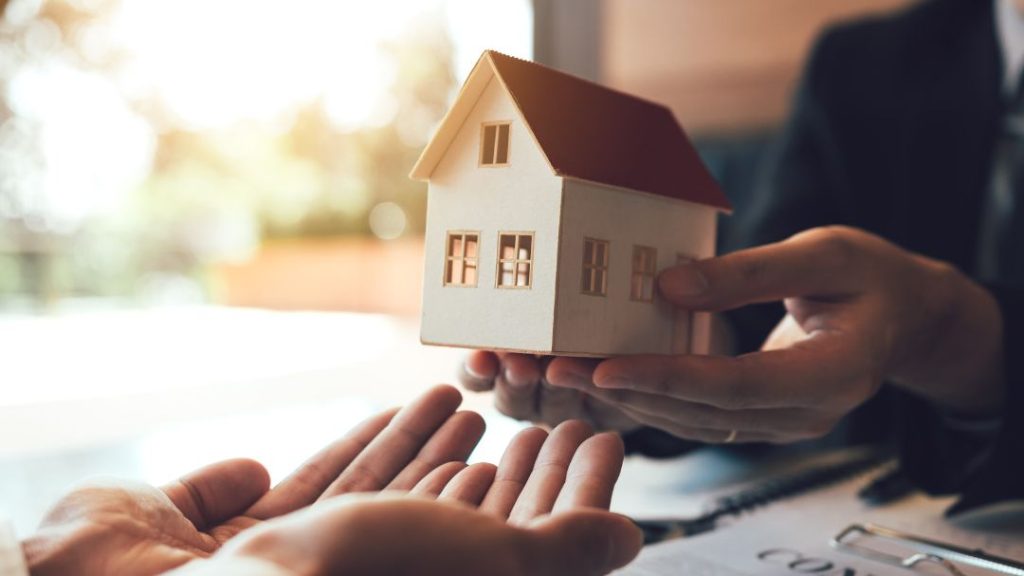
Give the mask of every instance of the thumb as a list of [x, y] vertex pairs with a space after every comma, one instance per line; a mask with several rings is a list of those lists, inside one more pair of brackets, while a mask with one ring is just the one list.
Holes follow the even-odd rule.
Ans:
[[162, 488], [163, 491], [197, 529], [202, 530], [242, 513], [268, 491], [270, 482], [268, 473], [262, 465], [255, 461], [246, 459], [234, 459], [213, 464], [190, 473]]
[[863, 280], [863, 251], [854, 232], [840, 229], [821, 228], [799, 234], [785, 241], [668, 268], [659, 275], [658, 288], [663, 297], [676, 306], [695, 310], [720, 311], [755, 303], [779, 301], [791, 297], [811, 296], [826, 297], [848, 296], [857, 292]]
[[640, 529], [630, 520], [624, 516], [595, 509], [562, 513], [542, 519], [532, 525], [529, 530], [533, 536], [526, 573], [560, 575], [567, 574], [593, 576], [604, 575], [627, 564], [635, 558], [643, 546], [643, 538]]

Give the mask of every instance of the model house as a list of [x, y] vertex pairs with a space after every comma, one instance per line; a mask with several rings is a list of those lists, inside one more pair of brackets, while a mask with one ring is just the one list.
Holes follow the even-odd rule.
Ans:
[[707, 352], [708, 316], [675, 310], [656, 293], [657, 272], [678, 263], [713, 256], [717, 214], [732, 208], [668, 108], [535, 64], [488, 50], [483, 54], [411, 173], [412, 178], [429, 181], [421, 339], [427, 344], [563, 355], [598, 356], [642, 353]]

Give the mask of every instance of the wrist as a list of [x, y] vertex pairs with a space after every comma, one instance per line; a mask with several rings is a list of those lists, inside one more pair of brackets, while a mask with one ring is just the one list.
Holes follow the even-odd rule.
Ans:
[[968, 415], [994, 415], [1000, 413], [1005, 386], [1003, 376], [1003, 321], [998, 303], [988, 291], [951, 266], [924, 258], [917, 258], [921, 273], [906, 304], [918, 310], [914, 327], [904, 338], [910, 345], [896, 369], [889, 374], [894, 383], [953, 412]]
[[20, 542], [20, 548], [26, 567], [26, 574], [33, 576], [48, 576], [52, 574], [63, 574], [72, 566], [76, 566], [79, 572], [84, 574], [89, 572], [86, 559], [69, 553], [64, 543], [51, 535], [45, 536], [36, 533]]

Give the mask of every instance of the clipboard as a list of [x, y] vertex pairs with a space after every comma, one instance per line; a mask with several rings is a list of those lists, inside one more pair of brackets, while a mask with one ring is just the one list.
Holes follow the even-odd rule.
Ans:
[[[892, 470], [883, 452], [873, 465], [864, 451], [852, 452], [848, 449], [804, 466], [789, 466], [783, 473], [753, 479], [736, 490], [721, 489], [719, 498], [706, 500], [703, 513], [660, 520], [654, 545], [645, 547], [635, 562], [617, 572], [615, 576], [675, 576], [686, 573], [726, 576], [829, 574], [857, 576], [907, 574], [939, 576], [1024, 576], [1024, 528], [1013, 522], [991, 527], [949, 522], [944, 514], [953, 497], [932, 497], [917, 491], [878, 503], [863, 498], [865, 483], [873, 485]], [[710, 531], [701, 520], [712, 520]]]
[[941, 566], [951, 576], [966, 576], [960, 566], [970, 566], [995, 574], [1009, 576], [1024, 576], [1024, 564], [1013, 560], [989, 554], [979, 549], [972, 550], [905, 533], [873, 524], [851, 524], [834, 537], [829, 543], [834, 549], [872, 560], [909, 569], [927, 564]]

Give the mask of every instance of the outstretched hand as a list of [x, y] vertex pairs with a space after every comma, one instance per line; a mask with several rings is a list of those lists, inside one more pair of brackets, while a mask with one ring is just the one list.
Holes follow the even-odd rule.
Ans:
[[209, 557], [235, 535], [265, 521], [302, 509], [320, 500], [347, 493], [411, 489], [443, 463], [466, 460], [484, 431], [483, 419], [473, 412], [455, 412], [462, 400], [457, 390], [443, 385], [430, 390], [402, 410], [390, 410], [370, 418], [303, 464], [295, 473], [270, 490], [268, 473], [259, 463], [249, 460], [231, 460], [202, 468], [161, 489], [139, 484], [121, 482], [91, 483], [68, 494], [49, 511], [38, 531], [22, 545], [33, 575], [158, 574], [195, 559]]
[[955, 413], [998, 414], [1004, 389], [1002, 366], [1002, 318], [993, 296], [951, 266], [914, 254], [864, 231], [842, 227], [811, 229], [782, 242], [669, 268], [659, 276], [659, 294], [680, 309], [717, 312], [763, 302], [783, 301], [787, 314], [758, 352], [738, 356], [650, 355], [625, 356], [601, 361], [565, 357], [540, 359], [524, 355], [483, 352], [472, 353], [463, 366], [461, 384], [472, 390], [494, 390], [497, 408], [512, 417], [553, 424], [568, 418], [585, 418], [600, 427], [625, 430], [646, 424], [683, 438], [706, 442], [790, 442], [825, 435], [846, 414], [873, 395], [886, 380]]
[[627, 564], [640, 550], [643, 538], [629, 519], [606, 512], [623, 459], [622, 441], [614, 434], [595, 435], [583, 422], [571, 421], [558, 426], [550, 435], [536, 427], [523, 431], [513, 440], [499, 465], [450, 463], [437, 468], [418, 483], [410, 496], [392, 493], [341, 498], [276, 520], [238, 537], [209, 561], [193, 562], [174, 574], [178, 576], [241, 574], [284, 576], [349, 574], [374, 575], [532, 575], [600, 575]]
[[1002, 319], [993, 296], [950, 266], [907, 251], [871, 234], [850, 228], [833, 227], [810, 230], [781, 242], [672, 268], [660, 274], [660, 294], [680, 308], [715, 312], [760, 302], [783, 301], [788, 313], [758, 352], [737, 356], [635, 356], [610, 359], [596, 366], [586, 377], [551, 382], [589, 394], [645, 424], [688, 438], [707, 442], [748, 441], [786, 442], [820, 436], [828, 432], [842, 416], [872, 396], [886, 380], [951, 411], [986, 415], [998, 413], [1004, 386], [1002, 378]]

